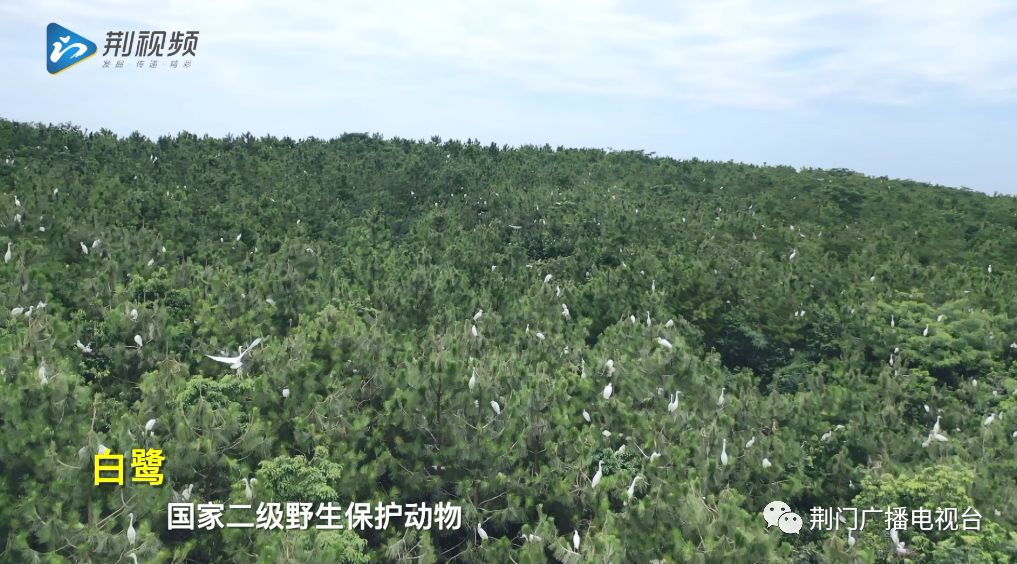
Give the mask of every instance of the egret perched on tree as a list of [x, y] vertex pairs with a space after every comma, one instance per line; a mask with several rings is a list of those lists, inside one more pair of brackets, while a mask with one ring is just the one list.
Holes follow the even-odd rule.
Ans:
[[244, 477], [243, 482], [245, 486], [245, 496], [248, 501], [253, 500], [254, 490], [254, 486], [258, 479], [254, 478], [247, 479], [249, 478]]
[[132, 308], [129, 315], [132, 321], [136, 321], [138, 318], [138, 314], [139, 316], [137, 309], [133, 308]]
[[471, 329], [471, 333], [472, 337], [476, 338], [480, 335], [479, 334], [478, 330], [475, 324], [473, 324]]
[[501, 409], [501, 408], [500, 404], [496, 401], [495, 400], [491, 400], [490, 404], [496, 415], [500, 415]]
[[717, 401], [717, 406], [718, 408], [722, 408], [725, 404], [726, 403], [725, 396], [725, 392], [726, 388], [722, 387], [720, 394]]
[[231, 369], [240, 369], [242, 366], [242, 358], [256, 346], [261, 343], [262, 339], [257, 337], [245, 350], [242, 346], [241, 351], [239, 355], [234, 357], [230, 357], [206, 355], [209, 358], [218, 362], [229, 364]]
[[12, 317], [16, 317], [17, 316], [22, 315], [25, 310], [26, 309], [20, 306], [18, 306], [14, 308], [13, 307], [10, 313]]
[[822, 435], [821, 438], [822, 441], [828, 441], [832, 436], [832, 431], [828, 431]]
[[134, 563], [134, 564], [138, 564], [138, 560], [136, 554], [133, 552], [132, 552], [128, 554], [132, 559]]
[[476, 313], [474, 315], [472, 319], [475, 321], [479, 320], [482, 316], [484, 312], [483, 309], [478, 309]]
[[607, 369], [607, 374], [609, 378], [613, 375], [615, 371], [614, 362], [612, 359], [608, 359], [605, 364], [605, 365]]
[[127, 539], [132, 548], [134, 547], [136, 543], [137, 533], [133, 525], [134, 518], [134, 514], [133, 512], [129, 514], [130, 520], [129, 526], [126, 533]]
[[8, 242], [6, 253], [5, 252], [4, 259], [5, 263], [9, 263], [12, 258], [12, 246], [11, 242]]
[[677, 408], [679, 404], [678, 399], [678, 392], [672, 395], [668, 404], [667, 407], [669, 413], [673, 413]]
[[575, 551], [579, 551], [580, 541], [580, 536], [577, 530], [574, 530], [573, 536], [572, 539], [572, 543]]
[[483, 529], [482, 524], [478, 524], [477, 528], [477, 532], [480, 537], [482, 541], [486, 541], [490, 538], [489, 537], [488, 533]]
[[566, 319], [570, 319], [570, 312], [566, 304], [562, 303], [562, 316], [566, 318]]
[[890, 324], [891, 328], [895, 328], [895, 318], [892, 314]]
[[133, 338], [133, 340], [136, 344], [139, 349], [143, 347], [143, 340], [141, 336], [142, 335], [136, 334]]
[[544, 278], [544, 284], [546, 284], [550, 282], [553, 277], [552, 274], [547, 274]]
[[728, 463], [728, 456], [726, 452], [726, 437], [722, 441], [722, 452], [720, 456], [720, 460], [722, 465], [726, 466]]
[[929, 325], [927, 324], [924, 329], [922, 333], [923, 337], [927, 337], [929, 332]]
[[659, 452], [655, 451], [654, 450], [649, 457], [649, 462], [652, 464], [655, 460], [661, 456]]
[[627, 496], [630, 501], [633, 497], [635, 492], [635, 487], [638, 480], [642, 479], [642, 476], [636, 475], [630, 484], [627, 490]]
[[46, 365], [44, 360], [38, 368], [38, 375], [41, 385], [46, 385], [48, 382], [47, 370]]
[[147, 262], [146, 266], [149, 267], [153, 266], [155, 262], [154, 258], [152, 258]]
[[14, 195], [14, 199], [16, 207], [21, 207], [21, 202], [18, 198], [17, 195]]
[[588, 424], [591, 420], [591, 417], [587, 410], [584, 409], [582, 413], [584, 419]]
[[856, 542], [856, 538], [852, 535], [852, 531], [849, 527], [847, 530], [847, 541], [849, 548], [854, 546]]
[[990, 274], [992, 274], [993, 271], [992, 266], [990, 263], [987, 268], [987, 272]]
[[90, 354], [93, 352], [91, 346], [82, 344], [80, 340], [77, 340], [76, 343], [77, 348], [84, 354]]
[[97, 239], [94, 240], [91, 246], [91, 247], [93, 250], [97, 248], [100, 245], [101, 241], [101, 240], [97, 238]]
[[637, 323], [636, 317], [634, 315], [630, 315], [629, 322], [634, 325]]
[[772, 465], [768, 458], [763, 458], [762, 463], [762, 467], [765, 468], [770, 468]]
[[945, 315], [943, 314], [939, 314], [937, 317], [936, 321], [939, 322], [941, 322], [945, 319]]
[[468, 382], [468, 386], [470, 391], [473, 391], [475, 387], [477, 382], [476, 375], [476, 369], [474, 368], [473, 367], [471, 376]]
[[661, 337], [657, 337], [656, 341], [660, 345], [668, 350], [672, 350], [673, 346], [668, 340]]
[[289, 387], [284, 387], [281, 393], [283, 398], [289, 398], [290, 396], [290, 391]]
[[81, 250], [84, 255], [88, 255], [89, 253], [89, 249], [83, 242], [79, 242]]
[[671, 328], [674, 326], [674, 322], [673, 319], [669, 319], [665, 324], [666, 329], [667, 328]]
[[989, 416], [985, 418], [983, 422], [983, 426], [987, 426], [991, 424], [997, 419], [997, 413], [993, 413], [989, 415]]
[[538, 331], [538, 332], [535, 333], [535, 335], [537, 339], [542, 341], [546, 338], [544, 334], [543, 333]]
[[748, 440], [745, 444], [745, 448], [748, 449], [752, 447], [754, 445], [755, 441], [755, 436], [752, 436], [749, 441]]
[[790, 260], [794, 260], [797, 256], [798, 254], [797, 249], [793, 249], [788, 258]]
[[591, 486], [596, 489], [602, 478], [602, 460], [598, 462], [598, 471], [594, 475], [591, 482]]
[[613, 385], [610, 381], [609, 384], [604, 387], [603, 392], [603, 397], [605, 400], [610, 399], [611, 396], [613, 392]]
[[145, 427], [144, 427], [146, 432], [152, 432], [157, 421], [154, 417], [146, 422]]

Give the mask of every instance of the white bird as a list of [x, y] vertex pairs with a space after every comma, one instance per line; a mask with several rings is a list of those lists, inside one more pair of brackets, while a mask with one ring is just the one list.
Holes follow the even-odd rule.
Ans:
[[895, 326], [895, 319], [893, 315], [892, 314], [890, 324], [891, 328], [894, 328]]
[[92, 249], [96, 249], [100, 244], [101, 242], [101, 240], [97, 238], [97, 239], [94, 240], [91, 246]]
[[473, 391], [475, 387], [477, 382], [476, 375], [476, 369], [474, 368], [473, 367], [471, 376], [468, 382], [468, 386], [470, 391]]
[[[581, 378], [585, 378], [586, 376], [585, 364], [585, 360], [581, 358]], [[1016, 348], [1017, 348], [1017, 347], [1013, 347]]]
[[674, 326], [674, 322], [673, 319], [669, 319], [665, 324], [666, 329], [667, 328], [671, 328]]
[[500, 405], [497, 401], [493, 400], [490, 403], [491, 407], [494, 411], [496, 415], [500, 415], [501, 409]]
[[793, 249], [790, 255], [789, 256], [789, 260], [794, 260], [797, 256], [797, 249]]
[[136, 554], [132, 552], [128, 554], [132, 559], [134, 563], [134, 564], [138, 564], [138, 560]]
[[546, 284], [550, 282], [553, 276], [551, 275], [553, 274], [547, 274], [544, 278], [544, 284]]
[[632, 499], [634, 495], [635, 491], [635, 487], [638, 480], [642, 479], [641, 475], [636, 475], [628, 488], [627, 493], [628, 499]]
[[870, 277], [869, 281], [873, 283], [875, 282], [876, 278], [876, 276], [874, 275]]
[[143, 346], [143, 340], [141, 336], [137, 334], [133, 337], [133, 340], [136, 344], [138, 348], [142, 348]]
[[556, 298], [561, 296], [562, 292], [561, 287], [556, 285]]
[[544, 334], [543, 333], [538, 331], [538, 332], [535, 333], [536, 338], [542, 341], [546, 338]]
[[939, 314], [937, 317], [937, 322], [941, 322], [944, 320], [945, 316], [944, 314]]
[[139, 316], [137, 309], [133, 308], [132, 308], [129, 314], [130, 317], [132, 321], [136, 321], [138, 318], [138, 314]]
[[478, 309], [476, 313], [474, 315], [472, 319], [475, 321], [479, 320], [482, 316], [484, 312], [483, 309]]
[[651, 293], [655, 293], [655, 278], [651, 283]]
[[932, 434], [940, 433], [941, 431], [940, 425], [941, 417], [942, 416], [937, 416], [937, 418], [934, 424], [934, 426], [932, 430]]
[[749, 441], [748, 440], [745, 444], [745, 448], [748, 449], [752, 447], [754, 445], [755, 441], [755, 436], [752, 436]]
[[21, 315], [25, 310], [25, 308], [19, 306], [11, 309], [10, 315], [15, 317]]
[[725, 396], [725, 389], [726, 388], [722, 387], [720, 394], [718, 398], [717, 403], [718, 408], [722, 408], [725, 404], [726, 403]]
[[41, 385], [45, 385], [48, 383], [47, 370], [46, 365], [44, 360], [39, 367], [38, 371], [38, 375]]
[[137, 533], [133, 525], [134, 518], [134, 514], [133, 512], [129, 514], [130, 519], [130, 523], [126, 533], [129, 544], [133, 547], [136, 543]]
[[574, 532], [572, 539], [572, 543], [575, 551], [579, 551], [580, 541], [580, 536], [576, 529]]
[[993, 413], [989, 415], [989, 416], [985, 418], [983, 422], [983, 426], [987, 426], [991, 424], [995, 421], [997, 417], [997, 413]]
[[602, 478], [602, 461], [598, 461], [598, 471], [594, 475], [591, 482], [591, 486], [596, 489]]
[[987, 270], [988, 273], [991, 274], [993, 270], [992, 269], [992, 264], [988, 265]]
[[83, 242], [79, 242], [81, 250], [84, 255], [88, 255], [89, 253], [89, 249]]
[[12, 245], [9, 241], [8, 243], [6, 253], [5, 252], [4, 259], [5, 263], [9, 263], [12, 258]]
[[603, 397], [605, 400], [610, 399], [611, 396], [613, 392], [613, 386], [611, 382], [608, 383], [603, 390]]
[[145, 431], [150, 432], [153, 430], [155, 425], [157, 421], [155, 418], [151, 418], [153, 419], [148, 420], [145, 425]]
[[922, 333], [923, 337], [927, 337], [929, 332], [929, 327], [927, 323]]
[[726, 452], [726, 438], [722, 440], [722, 452], [720, 456], [720, 460], [722, 465], [726, 466], [728, 463], [728, 456]]
[[77, 340], [76, 343], [77, 348], [84, 354], [91, 354], [93, 351], [90, 345], [86, 345], [82, 344], [80, 340]]
[[668, 350], [672, 350], [673, 346], [668, 340], [661, 337], [657, 337], [656, 341], [660, 345]]
[[240, 354], [234, 357], [229, 357], [206, 355], [210, 359], [226, 364], [229, 364], [231, 369], [240, 369], [242, 366], [242, 358], [256, 346], [262, 342], [260, 337], [254, 340], [245, 350], [242, 346]]
[[482, 541], [486, 541], [490, 538], [489, 537], [488, 533], [483, 529], [482, 525], [478, 524], [477, 528], [477, 532], [480, 537]]
[[821, 436], [821, 440], [824, 441], [828, 441], [832, 436], [832, 431], [828, 431]]
[[605, 429], [605, 430], [602, 431], [602, 435], [604, 438], [608, 438], [611, 436], [611, 432]]
[[570, 312], [566, 304], [562, 303], [562, 314], [566, 319], [570, 319]]
[[772, 464], [767, 457], [762, 460], [762, 467], [765, 468], [769, 468], [773, 465]]
[[847, 541], [849, 548], [854, 546], [856, 542], [856, 538], [852, 535], [852, 532], [850, 528], [847, 531], [848, 536]]
[[154, 258], [152, 258], [147, 262], [146, 266], [150, 267], [153, 266], [155, 261]]
[[652, 326], [652, 322], [651, 320], [649, 311], [646, 311], [646, 325], [648, 328]]
[[14, 217], [14, 223], [20, 225], [22, 222], [22, 216], [20, 213], [16, 213]]
[[652, 464], [655, 460], [661, 456], [659, 452], [655, 451], [649, 456], [649, 462]]
[[905, 547], [905, 543], [899, 540], [898, 534], [896, 529], [892, 529], [888, 532], [894, 546], [896, 553], [900, 556], [908, 555], [909, 551]]
[[672, 395], [667, 408], [669, 413], [673, 413], [677, 408], [679, 404], [678, 399], [678, 392]]
[[539, 536], [535, 534], [524, 534], [523, 537], [527, 542], [540, 542], [544, 540]]
[[471, 333], [474, 338], [478, 337], [479, 333], [477, 328], [475, 324], [473, 324], [471, 329]]
[[584, 420], [588, 423], [591, 421], [591, 417], [587, 410], [584, 409], [582, 413], [583, 415]]
[[284, 387], [282, 391], [282, 397], [285, 398], [289, 398], [290, 396], [290, 390], [288, 387]]
[[253, 488], [257, 481], [256, 478], [247, 479], [249, 478], [243, 477], [243, 482], [245, 486], [245, 496], [248, 501], [253, 499], [254, 492]]
[[615, 371], [614, 362], [612, 359], [608, 359], [605, 364], [609, 378], [613, 375]]
[[238, 234], [235, 239], [236, 241], [240, 241], [242, 237], [242, 234]]

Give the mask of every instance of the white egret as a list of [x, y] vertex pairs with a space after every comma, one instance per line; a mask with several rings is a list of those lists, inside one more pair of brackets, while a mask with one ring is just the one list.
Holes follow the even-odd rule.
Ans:
[[847, 535], [848, 533], [847, 541], [849, 548], [854, 546], [856, 542], [856, 538], [852, 535], [852, 531], [849, 527], [849, 529], [847, 529]]
[[585, 378], [586, 376], [585, 364], [585, 360], [581, 358], [581, 378]]
[[892, 314], [890, 324], [891, 328], [895, 328], [895, 318]]
[[83, 242], [79, 242], [81, 250], [84, 255], [88, 255], [89, 253], [89, 249]]
[[628, 499], [632, 499], [634, 495], [635, 491], [635, 487], [638, 480], [643, 478], [639, 475], [635, 476], [627, 490]]
[[477, 369], [473, 368], [471, 376], [468, 382], [468, 386], [470, 391], [473, 391], [475, 387], [477, 382], [476, 375], [476, 370]]
[[9, 263], [12, 258], [12, 246], [11, 242], [8, 242], [6, 253], [5, 252], [4, 259], [5, 263]]
[[41, 385], [46, 385], [48, 382], [47, 370], [46, 365], [44, 360], [39, 367], [38, 371], [38, 375]]
[[133, 340], [136, 344], [139, 349], [143, 347], [143, 340], [141, 336], [142, 335], [136, 334], [133, 338]]
[[728, 463], [728, 456], [726, 452], [726, 438], [722, 440], [722, 452], [720, 456], [720, 460], [722, 465], [726, 466]]
[[284, 387], [282, 391], [282, 396], [284, 399], [290, 397], [290, 390], [288, 387]]
[[25, 308], [18, 306], [19, 307], [12, 308], [11, 313], [10, 311], [11, 316], [16, 316], [14, 317], [21, 315], [25, 310]]
[[614, 362], [612, 359], [608, 359], [605, 364], [609, 378], [613, 375], [615, 371]]
[[584, 420], [588, 423], [591, 421], [591, 417], [588, 411], [584, 409], [582, 413]]
[[991, 424], [995, 421], [997, 417], [997, 413], [993, 413], [989, 415], [989, 416], [985, 418], [983, 422], [983, 426], [987, 426]]
[[927, 337], [929, 332], [929, 325], [927, 324], [924, 329], [922, 333], [923, 337]]
[[248, 501], [253, 500], [254, 490], [254, 486], [258, 479], [254, 478], [249, 479], [244, 476], [243, 481], [245, 488], [245, 496]]
[[717, 403], [718, 408], [722, 408], [725, 404], [726, 403], [725, 396], [725, 392], [726, 388], [722, 387], [720, 394], [718, 398]]
[[603, 392], [603, 397], [605, 400], [610, 399], [610, 398], [613, 393], [613, 385], [610, 381], [609, 384], [604, 387]]
[[477, 528], [477, 532], [480, 537], [482, 541], [486, 541], [490, 538], [489, 537], [488, 533], [484, 530], [481, 524], [478, 524]]
[[491, 407], [494, 411], [496, 415], [500, 415], [501, 410], [501, 406], [500, 405], [497, 401], [493, 400], [490, 403]]
[[899, 540], [898, 534], [896, 529], [892, 529], [889, 531], [889, 535], [894, 546], [897, 555], [902, 556], [906, 555], [910, 552], [906, 548], [904, 542]]
[[652, 326], [652, 323], [649, 311], [646, 311], [646, 325], [648, 328]]
[[762, 463], [762, 467], [765, 468], [770, 468], [772, 465], [768, 458], [763, 458]]
[[471, 330], [471, 335], [475, 338], [479, 336], [479, 333], [477, 328], [475, 324], [473, 324]]
[[667, 328], [671, 328], [674, 326], [674, 322], [673, 319], [669, 319], [665, 324], [666, 329]]
[[14, 195], [14, 199], [16, 207], [21, 207], [21, 202], [18, 198], [17, 195]]
[[566, 318], [566, 319], [570, 319], [570, 312], [566, 304], [562, 303], [562, 316]]
[[231, 369], [240, 369], [242, 366], [242, 358], [256, 346], [261, 343], [262, 339], [259, 337], [254, 340], [246, 349], [242, 347], [239, 355], [234, 357], [230, 357], [206, 355], [208, 358], [225, 364], [229, 364]]
[[655, 293], [656, 289], [655, 278], [651, 283], [651, 293]]
[[137, 533], [133, 525], [134, 518], [134, 514], [133, 512], [129, 514], [130, 519], [130, 523], [126, 533], [128, 541], [132, 548], [134, 547], [136, 543]]
[[672, 395], [667, 407], [669, 413], [676, 411], [679, 404], [678, 399], [678, 392]]
[[80, 340], [77, 340], [76, 343], [77, 348], [84, 354], [91, 354], [93, 351], [90, 345], [86, 345], [82, 344]]
[[596, 488], [600, 482], [602, 478], [602, 461], [598, 461], [598, 471], [594, 475], [591, 482], [591, 487]]
[[873, 284], [876, 280], [876, 276], [874, 275], [869, 278], [870, 283], [871, 281]]
[[161, 246], [160, 251], [163, 254], [167, 253], [166, 252], [166, 248], [165, 246]]
[[652, 464], [655, 460], [661, 456], [659, 452], [655, 451], [649, 456], [649, 462]]
[[749, 441], [748, 440], [745, 444], [745, 448], [748, 449], [752, 447], [754, 445], [755, 441], [755, 436], [752, 436]]
[[153, 430], [155, 425], [157, 421], [155, 418], [151, 418], [153, 419], [148, 420], [145, 425], [145, 431], [150, 432]]
[[672, 350], [673, 346], [668, 340], [661, 337], [657, 337], [656, 341], [660, 345], [668, 350]]
[[535, 335], [537, 339], [542, 341], [546, 338], [544, 334], [543, 333], [538, 331], [538, 332], [535, 333]]
[[605, 429], [605, 430], [602, 431], [602, 435], [604, 438], [608, 438], [611, 436], [611, 432]]
[[134, 308], [132, 308], [129, 315], [132, 321], [136, 321], [138, 318], [138, 314], [139, 316], [138, 310]]
[[130, 557], [131, 557], [134, 563], [134, 564], [138, 564], [138, 562], [139, 562], [135, 553], [132, 552], [127, 555]]
[[242, 238], [242, 234], [238, 234], [235, 239], [235, 240], [239, 242], [241, 239]]
[[937, 416], [937, 418], [935, 422], [932, 430], [932, 434], [940, 433], [941, 431], [940, 425], [941, 417], [942, 416]]
[[637, 321], [635, 316], [631, 314], [629, 320], [631, 324], [635, 325]]
[[100, 244], [101, 242], [101, 240], [97, 238], [97, 239], [94, 240], [91, 246], [92, 249], [96, 249]]
[[572, 539], [572, 543], [575, 551], [579, 551], [580, 541], [580, 536], [576, 529], [574, 531]]
[[22, 222], [22, 216], [20, 213], [16, 213], [14, 217], [14, 223], [20, 225]]
[[939, 314], [937, 317], [936, 321], [938, 322], [942, 322], [944, 320], [945, 316], [944, 314]]
[[833, 432], [832, 431], [828, 431], [822, 435], [821, 438], [822, 441], [828, 441], [832, 436]]
[[990, 263], [987, 268], [987, 272], [990, 274], [991, 274], [993, 270], [992, 271], [992, 266]]
[[544, 278], [544, 284], [546, 284], [550, 282], [553, 276], [551, 275], [553, 274], [547, 274]]
[[146, 266], [149, 267], [153, 266], [155, 262], [154, 258], [152, 258], [147, 262]]
[[475, 321], [479, 320], [482, 316], [484, 312], [483, 309], [478, 309], [476, 313], [474, 315], [472, 319]]
[[97, 448], [97, 454], [105, 454], [110, 451], [109, 450], [105, 445], [100, 443]]
[[556, 294], [555, 292], [556, 298], [561, 296], [562, 292], [561, 287], [556, 285]]
[[794, 260], [797, 256], [798, 254], [797, 249], [793, 249], [791, 253], [788, 258], [790, 260]]

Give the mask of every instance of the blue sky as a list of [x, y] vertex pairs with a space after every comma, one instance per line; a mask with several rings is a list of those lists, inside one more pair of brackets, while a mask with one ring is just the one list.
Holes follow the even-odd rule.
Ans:
[[[513, 145], [526, 143], [645, 150], [675, 157], [819, 167], [844, 167], [873, 174], [1017, 195], [1017, 176], [1012, 169], [1017, 149], [1017, 5], [1009, 0], [771, 1], [730, 0], [626, 3], [595, 0], [489, 2], [415, 1], [167, 1], [145, 6], [120, 0], [6, 0], [0, 7], [0, 49], [5, 65], [5, 87], [0, 89], [0, 116], [14, 120], [75, 123], [89, 129], [109, 128], [124, 135], [136, 130], [153, 137], [182, 130], [217, 135], [240, 133], [332, 137], [351, 130], [412, 138], [468, 138]], [[108, 30], [200, 30], [198, 50], [190, 69], [101, 69], [104, 37]], [[44, 60], [45, 28], [51, 20], [99, 43], [100, 54], [55, 77], [47, 74]]]

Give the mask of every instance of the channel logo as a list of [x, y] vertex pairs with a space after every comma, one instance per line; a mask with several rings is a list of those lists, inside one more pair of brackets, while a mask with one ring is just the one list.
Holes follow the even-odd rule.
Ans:
[[97, 52], [97, 45], [86, 38], [56, 23], [50, 23], [47, 27], [47, 69], [50, 74], [57, 74], [89, 58]]

